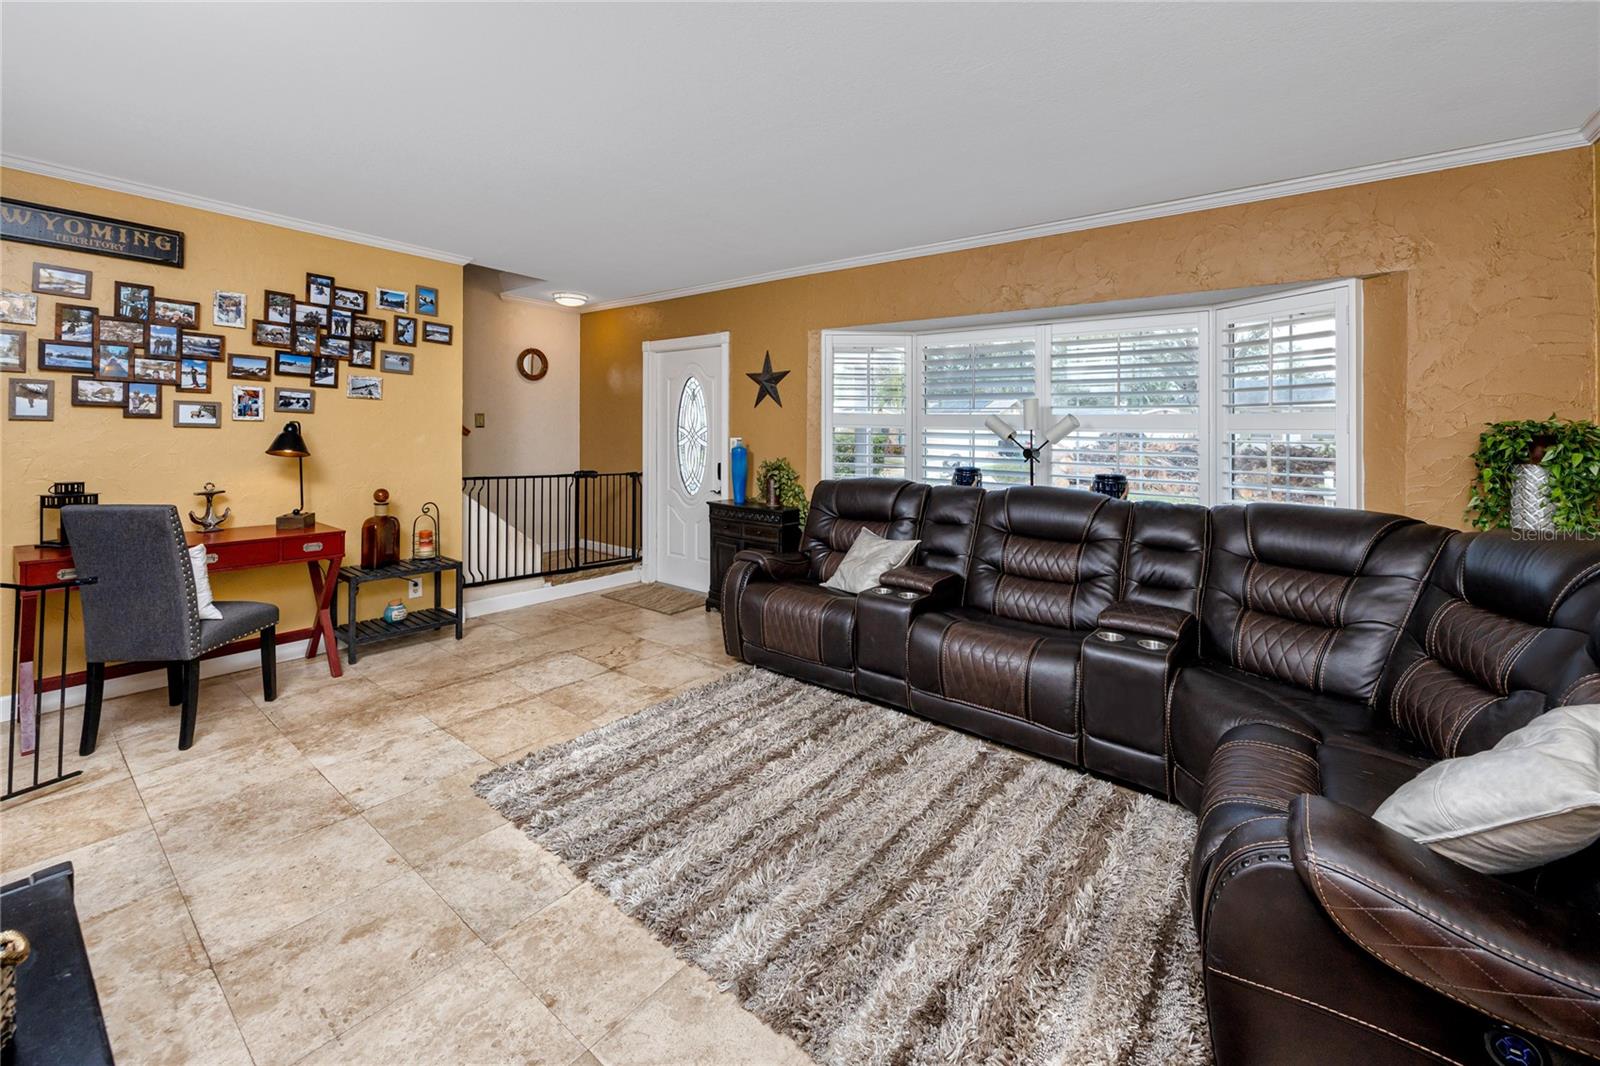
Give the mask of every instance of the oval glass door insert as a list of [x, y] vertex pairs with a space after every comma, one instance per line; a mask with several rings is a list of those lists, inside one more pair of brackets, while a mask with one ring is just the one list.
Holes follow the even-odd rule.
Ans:
[[677, 461], [680, 478], [686, 491], [692, 495], [698, 494], [703, 483], [708, 452], [708, 428], [705, 396], [697, 378], [691, 375], [685, 383], [679, 398], [677, 417]]

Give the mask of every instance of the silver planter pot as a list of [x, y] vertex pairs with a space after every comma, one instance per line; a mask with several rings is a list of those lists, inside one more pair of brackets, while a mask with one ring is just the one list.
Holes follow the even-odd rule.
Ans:
[[1539, 464], [1522, 464], [1516, 467], [1515, 478], [1511, 500], [1510, 524], [1514, 529], [1552, 533], [1555, 529], [1555, 508], [1550, 496], [1549, 471]]

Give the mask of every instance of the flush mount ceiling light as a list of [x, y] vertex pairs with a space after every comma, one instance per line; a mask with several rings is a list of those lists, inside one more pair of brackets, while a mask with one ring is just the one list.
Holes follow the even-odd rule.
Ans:
[[579, 307], [584, 305], [590, 300], [587, 296], [573, 292], [554, 292], [550, 297], [558, 304], [568, 307]]

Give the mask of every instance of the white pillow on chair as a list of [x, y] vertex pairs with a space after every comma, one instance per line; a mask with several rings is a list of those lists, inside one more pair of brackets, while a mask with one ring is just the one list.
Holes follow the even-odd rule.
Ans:
[[218, 608], [214, 606], [214, 598], [210, 585], [206, 557], [207, 552], [204, 545], [196, 545], [187, 549], [196, 589], [199, 618], [207, 620], [221, 620], [223, 616]]
[[1549, 711], [1509, 734], [1488, 751], [1439, 761], [1396, 790], [1372, 815], [1377, 821], [1468, 867], [1486, 873], [1508, 873], [1540, 866], [1578, 852], [1600, 838], [1600, 705], [1576, 705]]
[[882, 574], [888, 570], [904, 565], [921, 542], [917, 540], [886, 540], [868, 530], [862, 529], [834, 573], [822, 586], [841, 591], [858, 594], [878, 585]]

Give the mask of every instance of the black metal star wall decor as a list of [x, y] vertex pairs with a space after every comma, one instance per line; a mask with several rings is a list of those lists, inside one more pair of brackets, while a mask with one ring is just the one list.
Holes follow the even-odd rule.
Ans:
[[779, 393], [778, 386], [782, 379], [788, 375], [789, 371], [774, 371], [771, 364], [770, 350], [765, 354], [763, 370], [758, 373], [747, 373], [747, 376], [759, 386], [754, 406], [758, 407], [764, 398], [770, 395], [776, 404], [781, 407], [782, 403]]

